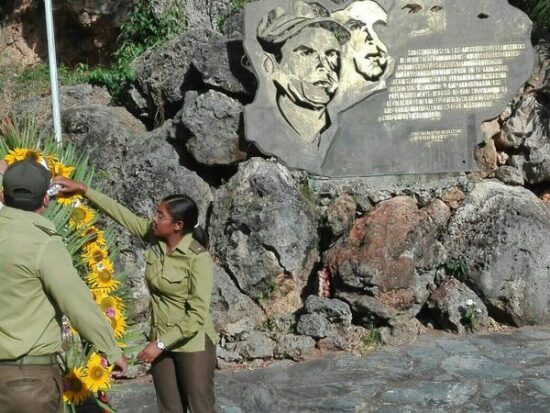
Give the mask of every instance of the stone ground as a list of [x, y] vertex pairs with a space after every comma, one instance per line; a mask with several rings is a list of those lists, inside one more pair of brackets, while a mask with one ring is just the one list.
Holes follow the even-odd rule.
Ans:
[[[217, 372], [215, 380], [218, 413], [299, 413], [322, 412], [435, 413], [467, 413], [480, 412], [503, 413], [550, 413], [550, 328], [537, 327], [514, 330], [509, 332], [460, 337], [441, 333], [424, 335], [411, 345], [381, 349], [364, 358], [346, 353], [331, 353], [322, 358], [299, 363], [280, 362], [264, 369]], [[149, 382], [133, 383], [119, 385], [121, 391], [111, 393], [112, 403], [119, 413], [157, 413], [153, 385]]]

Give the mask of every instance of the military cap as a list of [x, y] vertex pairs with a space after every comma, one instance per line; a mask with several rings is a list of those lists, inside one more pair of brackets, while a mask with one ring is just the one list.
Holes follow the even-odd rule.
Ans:
[[13, 163], [6, 170], [3, 177], [3, 188], [6, 204], [15, 208], [27, 210], [33, 210], [39, 207], [49, 187], [51, 178], [51, 174], [44, 166], [29, 158], [24, 160]]
[[304, 1], [288, 2], [273, 9], [259, 22], [258, 31], [258, 40], [264, 45], [285, 43], [285, 41], [299, 32], [304, 28], [310, 26], [317, 26], [322, 27], [334, 33], [336, 38], [340, 44], [346, 43], [350, 37], [350, 31], [334, 19], [326, 8], [316, 3], [308, 3]]

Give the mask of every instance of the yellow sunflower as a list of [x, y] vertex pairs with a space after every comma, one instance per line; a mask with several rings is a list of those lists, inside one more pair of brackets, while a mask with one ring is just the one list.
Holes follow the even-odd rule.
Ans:
[[111, 319], [117, 317], [122, 317], [124, 309], [124, 305], [122, 300], [118, 297], [108, 295], [104, 289], [94, 289], [93, 292], [96, 302], [100, 308], [107, 318]]
[[9, 152], [3, 159], [9, 164], [29, 158], [33, 159], [39, 163], [44, 163], [44, 158], [41, 151], [33, 149], [23, 148], [15, 148]]
[[84, 382], [84, 369], [80, 367], [81, 368], [76, 368], [70, 369], [63, 379], [63, 398], [65, 402], [77, 405], [81, 403], [92, 395], [90, 391]]
[[86, 373], [83, 378], [85, 385], [93, 392], [100, 390], [104, 390], [109, 388], [111, 384], [110, 376], [112, 369], [107, 360], [96, 353], [92, 353], [87, 362], [86, 369]]
[[101, 270], [97, 270], [93, 271], [87, 275], [86, 279], [88, 283], [92, 288], [96, 288], [103, 289], [107, 292], [110, 292], [118, 288], [120, 282], [114, 279], [114, 273], [108, 269], [105, 268]]
[[75, 167], [67, 166], [60, 162], [54, 162], [56, 161], [49, 163], [48, 164], [53, 177], [64, 176], [62, 177], [70, 178], [76, 168]]
[[77, 195], [66, 196], [59, 194], [60, 195], [56, 195], [55, 201], [60, 204], [63, 205], [69, 206], [79, 204], [83, 198], [82, 195], [77, 194]]
[[108, 318], [108, 320], [113, 330], [113, 332], [115, 336], [115, 338], [119, 339], [123, 336], [125, 332], [127, 327], [126, 320], [121, 316], [116, 315], [118, 316], [116, 316], [112, 318]]
[[94, 243], [87, 248], [82, 256], [85, 262], [93, 269], [97, 269], [101, 270], [105, 268], [112, 270], [112, 265], [109, 260], [109, 255], [108, 250], [104, 247]]
[[82, 204], [74, 207], [69, 218], [69, 226], [76, 229], [79, 229], [86, 226], [91, 224], [94, 218], [94, 211]]
[[45, 158], [46, 163], [49, 170], [52, 171], [54, 165], [60, 161], [56, 155], [46, 155]]
[[95, 226], [91, 226], [82, 232], [81, 236], [84, 237], [89, 236], [90, 238], [87, 245], [84, 247], [88, 249], [91, 244], [96, 244], [99, 246], [105, 246], [106, 244], [106, 240], [104, 235], [104, 231], [103, 231], [99, 229]]

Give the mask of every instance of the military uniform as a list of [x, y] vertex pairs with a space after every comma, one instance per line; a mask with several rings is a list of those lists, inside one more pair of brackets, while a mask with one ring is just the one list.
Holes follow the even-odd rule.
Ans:
[[[210, 256], [204, 247], [194, 240], [191, 234], [186, 234], [173, 251], [168, 255], [166, 242], [153, 236], [150, 220], [136, 216], [126, 208], [110, 198], [92, 189], [88, 189], [85, 196], [132, 233], [152, 245], [146, 255], [145, 277], [151, 296], [151, 316], [150, 341], [158, 340], [165, 344], [168, 349], [153, 363], [152, 371], [161, 412], [185, 411], [188, 404], [193, 413], [214, 412], [213, 381], [213, 373], [216, 361], [215, 354], [215, 344], [218, 340], [210, 314], [209, 309], [213, 285], [213, 264]], [[167, 406], [177, 403], [182, 403], [180, 410], [172, 410]], [[184, 389], [178, 389], [178, 379], [183, 385]]]
[[[52, 222], [38, 214], [4, 206], [0, 211], [0, 307], [2, 311], [0, 317], [0, 412], [55, 412], [59, 407], [62, 391], [59, 371], [52, 356], [61, 351], [61, 330], [59, 319], [61, 313], [66, 314], [77, 331], [106, 355], [111, 364], [123, 355], [118, 347], [110, 326], [93, 299], [89, 289], [76, 273], [70, 256]], [[41, 370], [48, 371], [39, 374]]]
[[[60, 372], [55, 355], [62, 350], [60, 315], [67, 315], [75, 329], [113, 363], [122, 357], [110, 325], [93, 299], [90, 291], [74, 269], [71, 257], [51, 221], [37, 213], [5, 206], [0, 211], [0, 319], [0, 413], [49, 413], [58, 412], [61, 406], [62, 386]], [[49, 183], [49, 173], [41, 166], [24, 164], [7, 170], [4, 177], [4, 193], [10, 193], [15, 200], [19, 196], [30, 199], [43, 198]], [[33, 176], [43, 179], [42, 183], [35, 181]], [[19, 176], [23, 176], [19, 185]]]

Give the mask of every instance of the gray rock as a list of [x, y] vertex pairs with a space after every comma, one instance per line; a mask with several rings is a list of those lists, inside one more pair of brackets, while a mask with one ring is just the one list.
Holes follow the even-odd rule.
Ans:
[[415, 318], [411, 319], [405, 317], [392, 320], [389, 327], [383, 327], [379, 329], [381, 342], [384, 344], [391, 346], [400, 346], [414, 342], [417, 338], [425, 330], [421, 323]]
[[550, 307], [546, 293], [550, 285], [548, 270], [550, 266], [550, 209], [532, 193], [524, 188], [506, 186], [500, 183], [488, 181], [478, 184], [451, 219], [444, 244], [450, 253], [449, 262], [453, 264], [458, 263], [465, 269], [461, 275], [468, 286], [474, 290], [483, 300], [493, 318], [519, 325], [545, 323], [550, 319]]
[[[550, 42], [543, 40], [535, 46], [536, 56], [536, 64], [532, 75], [523, 88], [519, 90], [507, 109], [500, 115], [501, 131], [494, 139], [497, 148], [510, 156], [506, 165], [514, 166], [520, 170], [526, 183], [533, 184], [550, 181], [550, 133], [548, 108], [546, 103], [549, 95], [548, 82], [550, 78]], [[514, 176], [514, 183], [519, 182], [519, 178]]]
[[243, 66], [244, 50], [242, 44], [242, 38], [238, 36], [227, 37], [213, 34], [208, 43], [198, 44], [192, 60], [193, 67], [201, 74], [204, 84], [209, 87], [230, 95], [237, 95], [246, 100], [251, 100], [254, 94], [253, 87], [255, 80], [251, 73]]
[[136, 79], [125, 93], [125, 103], [134, 113], [158, 124], [168, 115], [175, 112], [174, 108], [182, 104], [186, 90], [194, 90], [206, 87], [216, 89], [228, 94], [250, 100], [253, 94], [252, 90], [253, 76], [240, 64], [244, 53], [241, 40], [237, 38], [226, 38], [208, 28], [208, 25], [194, 25], [184, 33], [155, 48], [149, 50], [132, 63], [132, 67], [136, 74]]
[[251, 299], [240, 291], [226, 272], [219, 266], [215, 264], [215, 279], [211, 307], [212, 316], [216, 329], [220, 334], [230, 336], [237, 336], [245, 331], [249, 331], [252, 327], [259, 324], [265, 320], [265, 315], [259, 306]]
[[300, 318], [297, 325], [297, 332], [301, 334], [306, 336], [310, 336], [316, 338], [321, 338], [334, 335], [335, 331], [333, 327], [329, 321], [324, 315], [320, 314], [303, 314]]
[[231, 3], [231, 0], [181, 0], [184, 5], [184, 12], [190, 27], [195, 27], [199, 26], [213, 29], [217, 29], [217, 23]]
[[246, 340], [237, 343], [236, 347], [236, 351], [246, 359], [251, 359], [268, 358], [273, 357], [275, 345], [275, 342], [264, 333], [253, 331]]
[[319, 339], [316, 346], [322, 351], [324, 350], [328, 351], [349, 350], [349, 343], [347, 337], [339, 332], [338, 334], [334, 334], [330, 336]]
[[351, 325], [352, 317], [350, 306], [346, 303], [337, 299], [322, 298], [314, 295], [311, 295], [306, 299], [305, 306], [306, 311], [311, 314], [322, 314], [331, 322], [340, 323], [344, 325]]
[[305, 336], [289, 335], [284, 335], [278, 341], [275, 350], [275, 357], [285, 358], [289, 358], [296, 361], [302, 360], [313, 353], [315, 349], [315, 341], [313, 338]]
[[496, 178], [500, 180], [506, 184], [513, 185], [520, 185], [518, 186], [524, 185], [524, 178], [520, 170], [512, 166], [502, 166], [497, 169], [496, 174], [495, 173]]
[[291, 313], [287, 313], [285, 314], [280, 314], [272, 316], [265, 320], [262, 329], [268, 333], [270, 337], [277, 341], [282, 337], [296, 332], [297, 323], [295, 314]]
[[[183, 34], [172, 39], [160, 46], [149, 50], [135, 60], [132, 64], [132, 68], [136, 74], [136, 78], [125, 97], [128, 107], [139, 108], [140, 113], [147, 113], [150, 120], [162, 119], [165, 111], [170, 107], [181, 105], [183, 99], [186, 81], [193, 77], [190, 71], [193, 57], [199, 45], [208, 43], [209, 39], [216, 35], [212, 31], [203, 29], [199, 26], [195, 26]], [[147, 107], [142, 107], [145, 101]]]
[[240, 289], [250, 296], [262, 302], [282, 294], [286, 296], [290, 294], [294, 296], [294, 302], [287, 302], [289, 311], [277, 311], [278, 313], [289, 312], [301, 306], [299, 295], [309, 276], [318, 257], [317, 245], [318, 241], [316, 215], [314, 208], [303, 196], [287, 170], [283, 166], [276, 163], [257, 158], [240, 165], [238, 173], [216, 193], [212, 212], [210, 233], [214, 252], [219, 261], [237, 282]]
[[216, 355], [221, 359], [227, 362], [235, 362], [243, 360], [241, 356], [238, 352], [234, 351], [230, 351], [221, 346], [218, 346], [216, 350]]
[[438, 325], [446, 329], [463, 334], [470, 332], [474, 332], [477, 328], [488, 324], [488, 315], [486, 306], [478, 296], [473, 291], [460, 281], [454, 278], [450, 278], [442, 283], [436, 290], [431, 293], [427, 305], [435, 315]]
[[356, 211], [356, 204], [354, 199], [349, 194], [342, 194], [328, 207], [326, 215], [327, 224], [332, 233], [333, 236], [337, 237], [343, 234], [351, 225], [355, 217]]
[[192, 134], [186, 143], [186, 149], [199, 163], [207, 165], [226, 165], [243, 160], [247, 155], [239, 149], [239, 122], [242, 106], [238, 101], [227, 96], [222, 93], [210, 90], [212, 91], [199, 95], [196, 91], [191, 91], [186, 94], [184, 106], [178, 117], [181, 118], [182, 125]]
[[244, 24], [243, 11], [238, 7], [228, 7], [224, 13], [221, 20], [218, 20], [218, 27], [223, 34], [236, 36], [242, 37], [244, 29]]

